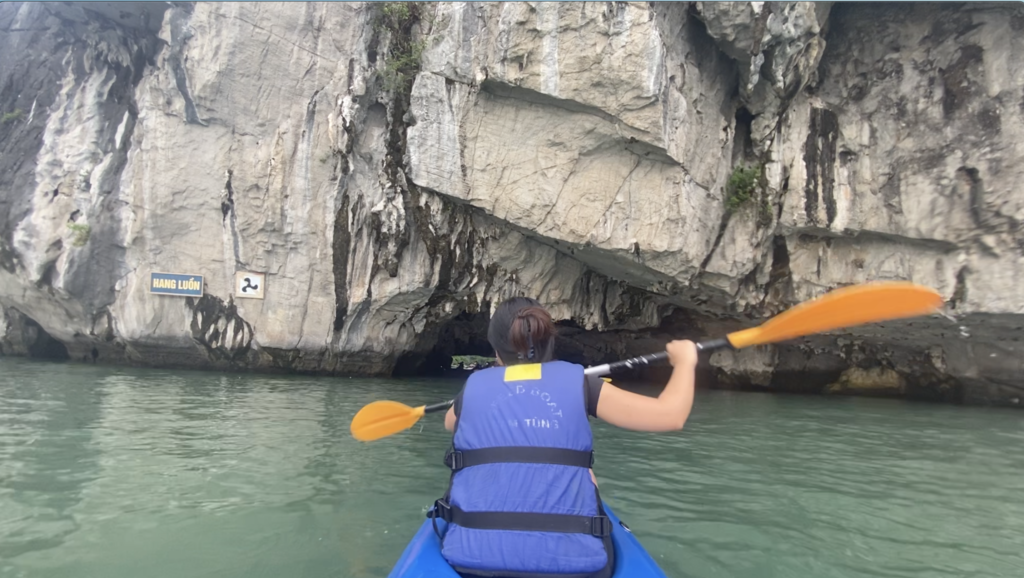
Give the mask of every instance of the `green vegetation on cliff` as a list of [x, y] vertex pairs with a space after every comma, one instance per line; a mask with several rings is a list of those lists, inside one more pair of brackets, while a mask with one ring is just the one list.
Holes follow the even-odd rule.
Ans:
[[458, 369], [460, 365], [465, 369], [470, 369], [488, 367], [492, 365], [496, 362], [497, 358], [471, 355], [458, 355], [452, 357], [451, 369]]
[[413, 40], [413, 28], [425, 12], [428, 2], [384, 2], [374, 28], [379, 32], [387, 31], [390, 35], [389, 48], [382, 73], [383, 84], [386, 91], [406, 93], [410, 92], [412, 82], [419, 70], [421, 56], [426, 44], [424, 40]]

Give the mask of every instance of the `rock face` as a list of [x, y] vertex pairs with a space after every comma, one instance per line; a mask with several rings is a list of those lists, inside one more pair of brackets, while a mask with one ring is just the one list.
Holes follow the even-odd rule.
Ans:
[[[657, 350], [669, 336], [706, 337], [747, 326], [839, 285], [901, 278], [934, 287], [948, 300], [949, 315], [870, 327], [710, 357], [709, 376], [725, 387], [880, 393], [918, 398], [1016, 405], [1023, 379], [1024, 261], [1024, 12], [1018, 4], [899, 4], [886, 7], [823, 3], [122, 3], [0, 4], [0, 53], [26, 55], [0, 65], [0, 352], [113, 363], [361, 374], [410, 373], [444, 367], [452, 353], [490, 354], [483, 338], [490, 307], [515, 293], [537, 297], [561, 320], [564, 357], [589, 364]], [[157, 295], [149, 291], [153, 271], [204, 276], [201, 297]], [[265, 273], [264, 299], [242, 299], [234, 286], [236, 271]]]

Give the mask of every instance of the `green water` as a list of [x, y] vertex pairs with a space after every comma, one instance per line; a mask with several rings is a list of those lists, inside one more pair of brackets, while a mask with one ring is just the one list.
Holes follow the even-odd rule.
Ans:
[[[384, 577], [423, 518], [424, 509], [443, 490], [448, 475], [440, 460], [448, 441], [440, 419], [430, 415], [411, 431], [368, 445], [352, 441], [348, 429], [351, 417], [362, 405], [382, 397], [419, 405], [449, 398], [461, 384], [452, 381], [347, 379], [251, 376], [103, 368], [0, 359], [0, 577], [194, 578], [207, 577]], [[1024, 577], [1024, 418], [1021, 412], [869, 400], [700, 392], [687, 430], [669, 435], [632, 433], [594, 424], [601, 492], [671, 577]]]

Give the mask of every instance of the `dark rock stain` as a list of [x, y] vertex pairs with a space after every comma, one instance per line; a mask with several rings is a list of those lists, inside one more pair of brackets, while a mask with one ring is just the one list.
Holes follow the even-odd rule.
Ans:
[[956, 282], [953, 293], [949, 301], [950, 307], [955, 310], [967, 298], [967, 287], [966, 283], [967, 271], [967, 267], [962, 267], [958, 272], [956, 276]]
[[984, 195], [983, 184], [979, 174], [978, 170], [972, 167], [960, 167], [955, 174], [962, 191], [964, 188], [967, 190], [971, 215], [977, 226], [982, 227], [987, 223], [984, 207]]
[[198, 301], [191, 297], [186, 298], [186, 303], [192, 311], [192, 319], [190, 325], [192, 339], [206, 350], [210, 361], [242, 361], [251, 350], [253, 331], [251, 325], [241, 318], [233, 302], [226, 303], [219, 298], [205, 293]]
[[993, 104], [989, 104], [979, 111], [976, 117], [978, 124], [987, 134], [986, 136], [996, 137], [1001, 131], [1001, 116], [997, 107]]
[[237, 266], [241, 266], [240, 251], [240, 241], [237, 229], [237, 214], [235, 210], [233, 185], [232, 181], [233, 177], [233, 170], [228, 168], [224, 192], [224, 198], [221, 205], [222, 215], [222, 223], [227, 221], [226, 225], [232, 241], [232, 247], [234, 259]]
[[921, 40], [921, 44], [930, 43], [934, 45], [939, 45], [953, 38], [957, 39], [979, 27], [981, 23], [974, 23], [971, 14], [964, 12], [960, 6], [953, 8], [942, 6], [936, 8], [940, 15], [934, 18], [929, 34]]
[[838, 120], [836, 114], [829, 109], [813, 108], [810, 117], [810, 126], [804, 149], [804, 160], [807, 173], [807, 181], [805, 187], [805, 213], [809, 223], [815, 225], [821, 225], [817, 219], [819, 196], [825, 204], [827, 223], [830, 227], [836, 216], [837, 209], [834, 194], [834, 169], [836, 157], [838, 130]]
[[1024, 8], [1023, 10], [1019, 3], [1014, 9], [1010, 17], [1010, 26], [1013, 31], [1024, 31]]
[[939, 69], [943, 85], [943, 97], [942, 101], [943, 113], [947, 119], [966, 105], [971, 98], [974, 81], [971, 77], [971, 70], [977, 70], [976, 75], [981, 77], [984, 73], [981, 69], [983, 50], [979, 45], [968, 45], [960, 47], [958, 58], [948, 67]]
[[893, 166], [891, 176], [884, 182], [880, 188], [880, 192], [885, 206], [896, 214], [902, 214], [902, 201], [900, 191], [901, 183], [900, 170], [898, 166]]
[[191, 6], [187, 4], [175, 5], [171, 10], [169, 20], [171, 36], [166, 61], [172, 73], [176, 86], [184, 101], [186, 123], [207, 126], [200, 119], [188, 86], [188, 81], [185, 69], [185, 45], [192, 35], [188, 25], [188, 21], [191, 14]]
[[855, 79], [846, 92], [848, 99], [852, 102], [860, 102], [866, 97], [870, 90], [867, 79], [865, 74], [860, 74]]
[[348, 262], [351, 240], [351, 233], [348, 225], [350, 212], [348, 191], [342, 191], [339, 200], [339, 207], [335, 217], [332, 248], [336, 311], [333, 326], [335, 332], [340, 331], [344, 325], [348, 310], [347, 273]]
[[227, 171], [227, 179], [225, 185], [225, 197], [221, 204], [222, 215], [222, 219], [226, 219], [233, 209], [234, 208], [234, 204], [232, 180], [233, 171], [229, 168]]

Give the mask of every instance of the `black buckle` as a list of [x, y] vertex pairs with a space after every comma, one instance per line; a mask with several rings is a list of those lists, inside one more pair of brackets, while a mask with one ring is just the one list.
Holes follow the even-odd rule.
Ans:
[[444, 499], [439, 499], [434, 502], [433, 508], [429, 510], [426, 515], [427, 518], [439, 518], [449, 523], [451, 523], [452, 516], [451, 507]]
[[606, 516], [595, 516], [591, 518], [591, 534], [600, 537], [605, 537], [610, 535], [612, 530], [612, 525], [610, 519]]
[[463, 456], [461, 451], [453, 450], [449, 450], [446, 454], [444, 460], [445, 465], [446, 465], [454, 471], [461, 470], [464, 466]]

